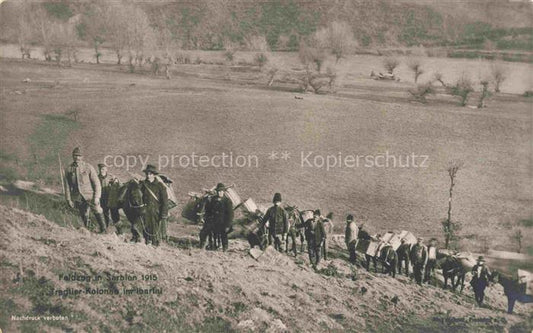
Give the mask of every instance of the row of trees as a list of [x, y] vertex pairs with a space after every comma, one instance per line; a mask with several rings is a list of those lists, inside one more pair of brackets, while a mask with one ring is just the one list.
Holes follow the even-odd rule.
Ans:
[[115, 52], [118, 65], [123, 63], [123, 58], [127, 57], [129, 65], [132, 69], [137, 65], [142, 64], [147, 57], [169, 57], [177, 45], [175, 36], [165, 22], [165, 16], [161, 13], [160, 24], [152, 24], [146, 12], [134, 4], [110, 3], [102, 2], [86, 3], [82, 14], [65, 17], [57, 17], [54, 12], [42, 5], [29, 2], [20, 2], [16, 11], [17, 19], [16, 32], [22, 58], [31, 58], [32, 45], [38, 44], [42, 47], [44, 56], [47, 61], [55, 60], [59, 63], [65, 58], [70, 62], [76, 60], [77, 48], [81, 45], [88, 45], [93, 49], [96, 63], [100, 63], [102, 56], [102, 48], [104, 44]]

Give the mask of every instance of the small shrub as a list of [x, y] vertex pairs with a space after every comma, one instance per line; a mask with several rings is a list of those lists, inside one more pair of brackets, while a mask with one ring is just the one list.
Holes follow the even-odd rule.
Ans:
[[254, 62], [261, 68], [268, 62], [268, 58], [266, 54], [264, 53], [259, 53], [255, 55]]
[[443, 74], [440, 72], [436, 72], [434, 75], [434, 80], [440, 83], [443, 87], [447, 87], [446, 83], [443, 80]]
[[408, 66], [411, 71], [413, 71], [414, 77], [414, 82], [417, 83], [419, 76], [423, 74], [424, 73], [421, 62], [419, 59], [414, 58], [409, 61]]
[[427, 101], [426, 96], [435, 93], [434, 89], [431, 83], [424, 83], [426, 84], [421, 84], [417, 86], [417, 88], [413, 90], [409, 90], [409, 93], [412, 95], [413, 99], [424, 104], [428, 102]]
[[234, 58], [235, 51], [232, 50], [228, 50], [224, 52], [224, 56], [227, 61], [231, 62], [235, 59]]
[[474, 91], [473, 85], [471, 79], [464, 75], [456, 82], [456, 83], [451, 89], [451, 94], [460, 98], [460, 105], [464, 107], [465, 106], [466, 106], [469, 94]]
[[488, 90], [489, 81], [487, 80], [483, 80], [479, 83], [482, 85], [482, 90], [478, 103], [478, 108], [482, 108], [485, 106], [484, 103], [485, 99], [490, 96], [490, 92]]
[[343, 276], [339, 272], [336, 266], [331, 262], [330, 262], [326, 268], [323, 268], [319, 270], [319, 273], [328, 276], [335, 277], [339, 277]]
[[525, 97], [533, 97], [533, 91], [529, 90], [527, 91], [525, 91], [523, 95]]
[[491, 67], [491, 73], [492, 79], [494, 83], [496, 93], [499, 93], [501, 84], [507, 79], [508, 69], [503, 65], [494, 63]]
[[394, 70], [399, 64], [400, 63], [398, 59], [393, 57], [388, 57], [383, 60], [383, 64], [385, 68], [389, 74], [393, 74]]

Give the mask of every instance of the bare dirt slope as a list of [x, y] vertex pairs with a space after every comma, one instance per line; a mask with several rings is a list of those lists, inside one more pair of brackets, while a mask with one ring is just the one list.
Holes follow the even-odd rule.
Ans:
[[[489, 332], [520, 331], [526, 327], [526, 306], [518, 304], [515, 315], [504, 314], [505, 301], [500, 287], [488, 288], [486, 309], [474, 307], [469, 288], [461, 295], [430, 286], [420, 288], [404, 277], [394, 278], [363, 272], [360, 268], [354, 278], [342, 252], [332, 251], [333, 259], [319, 267], [318, 273], [307, 266], [305, 254], [294, 258], [269, 251], [256, 261], [248, 253], [248, 245], [232, 239], [228, 253], [206, 251], [180, 246], [163, 245], [159, 248], [131, 244], [115, 234], [95, 235], [85, 230], [61, 227], [43, 218], [17, 209], [0, 206], [1, 309], [0, 327], [6, 331], [127, 331], [138, 332], [157, 331], [206, 332], [227, 331], [356, 332], [412, 332], [485, 331]], [[191, 234], [173, 224], [172, 235], [183, 244], [195, 244]], [[91, 282], [59, 280], [61, 275], [75, 274], [92, 278]], [[153, 293], [146, 295], [125, 295], [123, 290], [139, 287]], [[78, 296], [59, 297], [56, 290], [82, 290]], [[41, 316], [37, 321], [13, 321], [13, 316]], [[137, 281], [111, 281], [112, 276], [137, 276]], [[142, 281], [142, 275], [157, 276], [157, 281]], [[116, 294], [89, 294], [95, 291]], [[95, 281], [94, 276], [101, 276], [103, 280]]]

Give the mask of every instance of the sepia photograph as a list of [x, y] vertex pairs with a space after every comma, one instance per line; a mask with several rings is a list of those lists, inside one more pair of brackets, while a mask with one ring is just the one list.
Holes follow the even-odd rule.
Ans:
[[295, 333], [299, 332], [408, 333], [533, 333], [533, 0], [0, 0], [0, 332], [92, 332]]

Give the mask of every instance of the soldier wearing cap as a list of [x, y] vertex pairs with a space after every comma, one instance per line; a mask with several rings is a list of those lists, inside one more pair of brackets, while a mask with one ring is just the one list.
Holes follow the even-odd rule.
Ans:
[[489, 281], [491, 274], [489, 270], [485, 265], [485, 261], [483, 256], [479, 256], [476, 265], [473, 266], [472, 271], [472, 279], [470, 283], [473, 288], [475, 295], [476, 301], [480, 307], [483, 302], [485, 288], [489, 285]]
[[[226, 188], [224, 184], [218, 183], [215, 189], [216, 195], [208, 199], [205, 205], [204, 225], [200, 233], [200, 247], [204, 249], [207, 236], [213, 233], [216, 239], [220, 238], [222, 243], [223, 251], [226, 251], [228, 247], [228, 241], [227, 234], [231, 227], [233, 219], [233, 205], [230, 199], [224, 196]], [[214, 248], [214, 244], [210, 244], [210, 248]]]
[[120, 220], [119, 210], [118, 203], [118, 194], [120, 187], [120, 181], [114, 176], [108, 173], [107, 166], [101, 163], [98, 166], [99, 172], [98, 177], [100, 181], [101, 187], [101, 197], [100, 201], [103, 212], [104, 220], [105, 218], [106, 227], [110, 227], [109, 226], [110, 221], [113, 221], [113, 224], [117, 224]]
[[147, 244], [151, 244], [155, 246], [159, 246], [163, 234], [167, 234], [160, 229], [167, 224], [165, 222], [168, 217], [168, 195], [164, 184], [156, 178], [158, 172], [155, 166], [148, 164], [143, 172], [145, 173], [146, 177], [142, 184], [143, 202], [145, 206], [143, 217], [144, 229], [144, 237]]
[[402, 272], [402, 267], [405, 262], [405, 276], [409, 277], [409, 264], [410, 266], [409, 260], [411, 245], [412, 244], [407, 243], [405, 238], [401, 238], [401, 244], [398, 248], [396, 252], [397, 252], [398, 260], [398, 273], [401, 274]]
[[355, 264], [356, 262], [356, 249], [358, 237], [358, 229], [354, 220], [353, 215], [349, 214], [346, 218], [345, 241], [350, 257], [349, 259], [350, 263]]
[[79, 147], [77, 147], [72, 151], [73, 161], [67, 168], [64, 175], [66, 184], [65, 197], [67, 202], [70, 207], [78, 209], [80, 215], [86, 227], [90, 226], [90, 212], [93, 212], [100, 229], [101, 233], [105, 232], [106, 226], [102, 215], [103, 211], [100, 205], [101, 189], [101, 185], [96, 171], [93, 166], [83, 160], [83, 156]]
[[[268, 241], [270, 246], [274, 240], [274, 246], [277, 251], [282, 251], [281, 246], [282, 240], [288, 232], [288, 217], [286, 211], [281, 206], [281, 201], [282, 201], [280, 193], [275, 193], [273, 199], [273, 206], [268, 209], [265, 215], [262, 220], [262, 224], [265, 225], [268, 223], [269, 232]], [[280, 235], [282, 236], [280, 239]]]
[[427, 248], [428, 256], [427, 263], [425, 268], [424, 277], [424, 282], [430, 283], [430, 281], [431, 277], [435, 275], [435, 270], [437, 263], [438, 250], [437, 245], [437, 240], [433, 237], [430, 241], [429, 245]]
[[426, 264], [427, 258], [427, 249], [423, 242], [423, 237], [418, 237], [416, 244], [412, 246], [410, 253], [410, 260], [413, 266], [413, 271], [416, 283], [421, 286], [422, 280], [424, 268]]
[[305, 235], [308, 246], [309, 259], [313, 267], [315, 270], [320, 261], [321, 255], [320, 248], [321, 250], [321, 245], [325, 236], [325, 232], [323, 224], [321, 218], [321, 213], [319, 209], [318, 209], [313, 212], [313, 217], [304, 222], [303, 226], [305, 229]]

